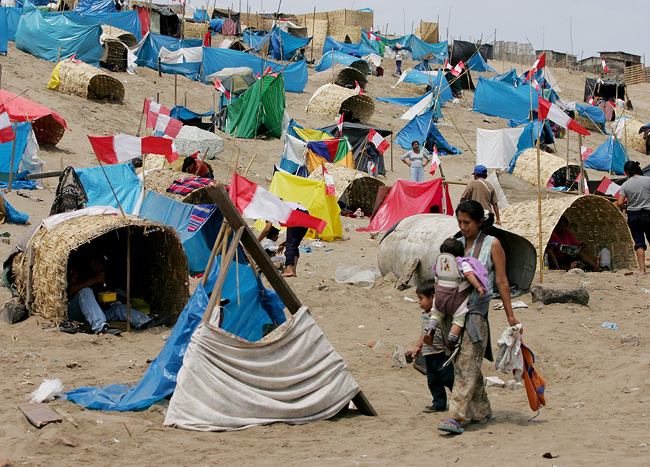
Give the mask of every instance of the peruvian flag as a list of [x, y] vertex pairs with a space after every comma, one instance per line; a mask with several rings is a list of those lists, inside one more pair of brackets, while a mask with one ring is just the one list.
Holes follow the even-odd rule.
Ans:
[[437, 149], [437, 146], [433, 145], [433, 151], [432, 155], [431, 164], [430, 175], [434, 175], [441, 162]]
[[372, 142], [378, 151], [383, 154], [391, 145], [378, 133], [372, 128], [371, 128], [368, 134], [367, 141]]
[[[576, 177], [576, 181], [578, 184], [579, 187], [582, 182], [582, 174], [579, 174], [577, 178]], [[590, 194], [589, 190], [588, 185], [585, 180], [584, 187], [584, 193], [586, 194]]]
[[607, 66], [606, 64], [605, 57], [603, 56], [601, 56], [601, 62], [602, 68], [605, 73], [610, 73], [610, 71]]
[[[147, 115], [147, 123], [149, 123], [149, 113], [157, 114], [161, 114], [169, 116], [171, 111], [164, 106], [156, 102], [152, 101], [148, 99], [145, 99], [143, 110], [143, 114]], [[149, 128], [154, 128], [152, 127], [146, 126]]]
[[581, 146], [580, 148], [582, 159], [583, 161], [587, 159], [593, 152], [593, 149], [588, 148], [585, 146]]
[[461, 60], [458, 64], [451, 69], [451, 74], [458, 77], [458, 75], [459, 77], [465, 68], [465, 66]]
[[587, 104], [594, 105], [595, 102], [593, 96], [590, 96], [587, 102], [589, 103]]
[[531, 83], [536, 90], [539, 91], [541, 90], [541, 87], [535, 78], [533, 78], [531, 82]]
[[604, 177], [596, 190], [600, 192], [617, 198], [619, 194], [620, 190], [620, 186], [612, 181], [606, 177]]
[[183, 125], [183, 123], [167, 115], [160, 113], [149, 112], [147, 115], [147, 128], [151, 128], [175, 139]]
[[377, 170], [376, 164], [374, 162], [370, 161], [369, 164], [369, 169], [372, 174], [374, 174]]
[[363, 91], [362, 89], [356, 80], [355, 81], [355, 93], [356, 91], [359, 95], [363, 95]]
[[381, 41], [381, 39], [374, 35], [372, 31], [371, 29], [371, 31], [367, 31], [367, 36], [369, 40]]
[[337, 126], [339, 130], [339, 136], [342, 136], [343, 122], [343, 114], [339, 114], [335, 121]]
[[[225, 95], [227, 99], [230, 99], [231, 95], [230, 94], [222, 83], [217, 76], [216, 78], [215, 76], [215, 89], [219, 90], [221, 92]], [[258, 72], [258, 76], [259, 78], [259, 74]]]
[[255, 219], [263, 219], [282, 226], [291, 227], [305, 227], [316, 230], [321, 234], [328, 222], [301, 211], [293, 209], [279, 198], [261, 187], [233, 171], [229, 194], [232, 201], [244, 218]]
[[533, 77], [536, 72], [541, 69], [544, 68], [545, 64], [545, 53], [543, 53], [534, 63], [529, 72], [525, 80], [526, 81]]
[[322, 168], [324, 180], [326, 185], [326, 195], [335, 195], [335, 185], [333, 177], [331, 176], [325, 167], [323, 163]]
[[541, 120], [548, 118], [557, 124], [563, 127], [574, 131], [585, 136], [590, 135], [590, 132], [580, 125], [565, 113], [556, 105], [540, 96], [538, 98], [538, 118]]
[[270, 65], [264, 70], [263, 75], [264, 76], [265, 76], [271, 73], [272, 69]]
[[6, 143], [15, 140], [15, 134], [11, 124], [9, 116], [3, 104], [0, 104], [0, 143]]
[[98, 159], [108, 164], [116, 164], [125, 162], [145, 154], [158, 154], [165, 155], [168, 161], [172, 162], [178, 158], [178, 154], [173, 147], [173, 140], [168, 138], [151, 136], [142, 138], [134, 136], [119, 134], [121, 135], [110, 136], [88, 137]]
[[449, 63], [446, 58], [443, 65], [444, 69], [448, 70], [452, 70], [452, 67], [450, 63]]

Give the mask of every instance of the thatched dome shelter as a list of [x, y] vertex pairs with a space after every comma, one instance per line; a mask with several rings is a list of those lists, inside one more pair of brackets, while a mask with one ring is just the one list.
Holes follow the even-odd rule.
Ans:
[[103, 24], [102, 29], [103, 33], [114, 38], [119, 40], [125, 44], [128, 48], [135, 47], [138, 43], [137, 37], [133, 33], [108, 25]]
[[114, 99], [119, 101], [123, 101], [125, 96], [125, 91], [122, 82], [93, 66], [85, 63], [75, 63], [68, 60], [64, 60], [59, 63], [59, 84], [54, 88], [59, 92], [76, 95], [84, 98], [93, 99]]
[[[540, 150], [540, 178], [542, 187], [546, 187], [552, 177], [556, 182], [556, 186], [564, 186], [564, 183], [558, 183], [566, 180], [566, 170], [567, 164], [565, 159]], [[517, 159], [512, 175], [528, 181], [537, 186], [537, 148], [528, 148]], [[576, 164], [569, 164], [570, 180], [575, 180], [580, 173], [580, 166]], [[584, 176], [588, 179], [586, 172]]]
[[373, 99], [366, 94], [360, 95], [352, 89], [348, 89], [331, 83], [322, 86], [314, 93], [307, 106], [307, 112], [313, 113], [333, 119], [342, 114], [350, 115], [352, 119], [357, 119], [360, 123], [364, 124], [368, 123], [374, 112], [375, 104]]
[[167, 192], [167, 189], [173, 181], [192, 176], [191, 174], [181, 172], [171, 169], [161, 169], [151, 170], [147, 169], [145, 180], [145, 188], [176, 200], [189, 204], [214, 204], [213, 199], [207, 194], [206, 187], [193, 190], [189, 195], [184, 195]]

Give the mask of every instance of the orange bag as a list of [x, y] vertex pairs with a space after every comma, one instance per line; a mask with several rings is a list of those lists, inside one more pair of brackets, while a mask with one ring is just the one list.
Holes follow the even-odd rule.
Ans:
[[521, 349], [524, 360], [524, 382], [530, 407], [534, 411], [539, 411], [541, 406], [545, 406], [545, 390], [546, 380], [534, 369], [535, 358], [533, 352], [521, 341]]

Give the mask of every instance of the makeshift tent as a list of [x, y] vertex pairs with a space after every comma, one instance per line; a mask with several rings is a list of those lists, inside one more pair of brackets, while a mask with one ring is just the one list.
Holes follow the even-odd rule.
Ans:
[[[415, 35], [411, 34], [395, 39], [388, 39], [378, 34], [374, 34], [387, 46], [393, 48], [397, 47], [411, 51], [413, 60], [420, 60], [429, 54], [433, 55], [428, 57], [430, 62], [434, 63], [443, 64], [445, 60], [449, 58], [448, 51], [448, 45], [447, 40], [437, 44], [430, 44], [423, 41]], [[372, 41], [362, 35], [362, 41], [372, 46]]]
[[371, 97], [366, 94], [360, 95], [356, 91], [330, 83], [322, 86], [312, 95], [307, 107], [307, 112], [314, 113], [329, 118], [334, 119], [339, 115], [344, 115], [344, 120], [363, 123], [367, 123], [373, 115], [375, 106], [374, 101]]
[[212, 14], [212, 19], [221, 19], [225, 20], [224, 23], [225, 31], [222, 30], [222, 34], [227, 35], [238, 36], [242, 34], [240, 17], [240, 13], [236, 13], [230, 9], [226, 10], [221, 10], [214, 8]]
[[[569, 184], [567, 184], [566, 170], [567, 166], [566, 159], [550, 154], [545, 151], [540, 151], [540, 178], [542, 187], [552, 186], [559, 187], [569, 186], [573, 183], [580, 173], [580, 165], [574, 163], [568, 164], [569, 170]], [[524, 151], [517, 157], [515, 166], [512, 175], [524, 179], [537, 186], [537, 150], [534, 148], [529, 148]], [[588, 175], [585, 172], [585, 178], [588, 179]], [[577, 183], [572, 188], [577, 189]]]
[[[45, 219], [43, 224], [36, 228], [36, 232], [28, 231], [4, 265], [12, 264], [10, 282], [16, 287], [21, 302], [27, 304], [27, 298], [31, 297], [31, 312], [59, 324], [67, 319], [68, 309], [68, 260], [71, 252], [87, 244], [96, 251], [102, 251], [108, 258], [110, 267], [121, 273], [114, 273], [116, 283], [106, 282], [112, 291], [117, 287], [126, 289], [122, 272], [126, 270], [126, 228], [130, 228], [131, 254], [131, 288], [133, 296], [141, 296], [159, 315], [177, 318], [189, 297], [188, 284], [188, 265], [179, 238], [172, 228], [159, 223], [133, 217], [122, 217], [117, 210], [106, 208], [87, 208], [81, 210], [56, 215]], [[33, 264], [29, 261], [28, 249], [33, 249], [35, 253]], [[101, 215], [109, 209], [109, 215]], [[94, 213], [97, 215], [83, 215], [87, 213]]]
[[305, 26], [300, 26], [290, 21], [283, 19], [279, 21], [275, 21], [273, 25], [279, 27], [283, 31], [290, 34], [295, 37], [300, 38], [308, 38], [308, 28]]
[[17, 124], [15, 132], [15, 150], [14, 147], [14, 141], [7, 142], [0, 145], [0, 173], [7, 174], [11, 171], [11, 164], [12, 152], [14, 155], [14, 174], [19, 171], [21, 159], [27, 145], [27, 143], [31, 130], [31, 124], [28, 122], [22, 122]]
[[[504, 82], [489, 81], [479, 77], [474, 96], [473, 106], [472, 110], [487, 115], [509, 119], [526, 119], [530, 117], [531, 107], [531, 85], [515, 87]], [[533, 88], [532, 91], [532, 109], [537, 110], [539, 92]]]
[[[103, 51], [102, 57], [100, 59], [100, 66], [114, 72], [126, 71], [130, 64], [132, 69], [136, 67], [134, 63], [137, 58], [128, 48], [125, 43], [105, 33], [99, 38], [102, 45]], [[121, 37], [129, 37], [135, 42], [135, 38], [131, 33], [125, 32]]]
[[[296, 202], [305, 207], [311, 215], [326, 221], [327, 225], [319, 237], [327, 242], [338, 238], [342, 238], [342, 227], [340, 217], [340, 209], [335, 195], [326, 195], [325, 182], [312, 180], [278, 171], [276, 171], [273, 176], [269, 191], [285, 201]], [[311, 229], [305, 238], [313, 238], [315, 232]], [[260, 227], [263, 219], [255, 226]]]
[[406, 150], [411, 150], [413, 141], [419, 141], [421, 147], [425, 147], [430, 151], [435, 143], [439, 154], [445, 155], [448, 154], [460, 154], [461, 152], [455, 147], [450, 146], [439, 131], [433, 120], [435, 111], [432, 110], [414, 118], [398, 132], [394, 142]]
[[372, 219], [366, 231], [372, 232], [385, 231], [405, 218], [418, 214], [437, 212], [453, 216], [453, 209], [448, 190], [443, 185], [441, 177], [421, 183], [397, 179]]
[[124, 101], [125, 93], [124, 87], [121, 81], [93, 66], [83, 63], [76, 63], [69, 60], [63, 60], [58, 63], [52, 72], [48, 86], [48, 89], [52, 89], [65, 94], [72, 94], [84, 98], [99, 100], [109, 100]]
[[430, 89], [424, 96], [410, 97], [403, 98], [389, 97], [375, 97], [375, 100], [377, 100], [389, 103], [407, 106], [411, 107], [418, 103], [425, 97], [429, 96], [434, 91]]
[[[387, 275], [391, 271], [399, 277], [414, 258], [421, 260], [409, 282], [414, 286], [428, 279], [435, 279], [433, 267], [439, 252], [439, 247], [445, 239], [455, 236], [459, 231], [457, 219], [451, 216], [440, 214], [419, 214], [407, 218], [401, 221], [389, 232], [381, 240], [377, 262], [382, 275]], [[536, 262], [536, 252], [530, 241], [523, 237], [501, 228], [490, 229], [490, 235], [499, 239], [508, 259], [506, 266], [506, 274], [510, 285], [524, 291], [529, 289], [535, 274]]]
[[447, 102], [453, 99], [453, 95], [447, 78], [444, 74], [437, 71], [432, 71], [426, 72], [414, 70], [410, 70], [401, 75], [395, 87], [396, 87], [401, 83], [412, 83], [418, 85], [427, 85], [430, 89], [439, 92], [441, 103]]
[[523, 79], [519, 78], [518, 74], [516, 69], [511, 69], [510, 71], [505, 73], [496, 75], [491, 77], [483, 77], [482, 79], [489, 81], [500, 82], [504, 82], [509, 84], [513, 86], [516, 86], [524, 84]]
[[540, 133], [540, 129], [538, 120], [534, 120], [534, 121], [525, 125], [517, 144], [517, 152], [510, 162], [508, 172], [511, 173], [514, 169], [517, 159], [525, 149], [536, 147], [537, 140], [539, 134], [540, 144], [549, 145], [554, 143], [554, 138], [551, 130], [549, 121], [547, 119], [543, 125]]
[[136, 35], [128, 31], [118, 28], [114, 26], [106, 25], [102, 25], [103, 34], [101, 39], [104, 39], [105, 35], [107, 35], [122, 42], [125, 46], [130, 48], [137, 46], [139, 41], [136, 36]]
[[15, 37], [23, 10], [22, 7], [2, 7], [0, 10], [0, 14], [6, 16], [7, 26], [7, 37], [9, 41], [15, 41]]
[[339, 42], [329, 36], [326, 36], [323, 46], [322, 52], [324, 56], [327, 52], [334, 51], [338, 51], [347, 54], [352, 53], [356, 58], [376, 52], [373, 48], [368, 46], [364, 42], [354, 43]]
[[4, 90], [0, 90], [0, 102], [4, 103], [5, 108], [9, 114], [10, 120], [19, 122], [26, 121], [30, 121], [39, 145], [47, 143], [56, 145], [63, 136], [66, 129], [68, 129], [66, 122], [61, 115], [24, 97], [16, 95]]
[[[358, 171], [367, 172], [367, 164], [361, 163], [365, 160], [366, 156], [360, 153], [364, 148], [368, 139], [368, 134], [372, 128], [385, 139], [392, 135], [392, 131], [354, 123], [343, 122], [343, 134], [352, 146], [352, 152], [354, 159], [354, 166]], [[339, 130], [337, 125], [332, 125], [321, 129], [336, 137], [340, 136]], [[380, 157], [377, 166], [378, 175], [385, 175], [386, 173], [384, 157]]]
[[607, 120], [602, 110], [599, 106], [579, 104], [576, 104], [576, 109], [577, 115], [576, 119], [582, 126], [589, 125], [600, 129], [604, 134], [608, 134], [606, 130], [605, 124]]
[[179, 16], [168, 8], [149, 8], [150, 28], [150, 33], [161, 34], [159, 35], [174, 37], [179, 37], [181, 30]]
[[320, 61], [315, 68], [315, 71], [319, 72], [330, 69], [335, 63], [339, 63], [357, 69], [366, 76], [370, 73], [370, 67], [366, 61], [357, 57], [341, 52], [334, 50], [323, 54]]
[[101, 26], [86, 21], [77, 17], [61, 15], [43, 15], [36, 6], [27, 1], [23, 9], [23, 15], [19, 24], [15, 40], [18, 49], [42, 59], [52, 61], [68, 58], [74, 55], [77, 59], [95, 66], [99, 66], [99, 61], [102, 55], [102, 48], [100, 42], [102, 31]]
[[272, 73], [279, 73], [281, 70], [284, 77], [285, 91], [302, 93], [308, 81], [307, 65], [305, 60], [296, 63], [292, 63], [287, 66], [273, 62], [251, 54], [235, 50], [215, 48], [205, 48], [203, 54], [203, 64], [202, 62], [203, 79], [208, 76], [225, 68], [240, 67], [250, 67], [256, 75], [264, 73], [269, 65]]
[[174, 74], [175, 73], [181, 74], [193, 80], [198, 80], [201, 67], [203, 52], [203, 41], [200, 39], [190, 39], [184, 40], [153, 33], [150, 32], [143, 41], [135, 52], [137, 57], [136, 64], [140, 66], [145, 66], [157, 70], [160, 62], [160, 67], [162, 72]]
[[476, 164], [485, 166], [489, 168], [505, 170], [509, 165], [511, 160], [517, 152], [517, 144], [524, 128], [492, 130], [477, 128], [476, 145]]
[[625, 163], [629, 159], [621, 142], [614, 135], [594, 150], [594, 151], [584, 162], [584, 167], [602, 171], [612, 172], [618, 175], [624, 175], [623, 167]]
[[101, 13], [118, 13], [113, 0], [79, 0], [74, 9], [77, 12], [82, 15]]
[[[97, 23], [109, 28], [116, 28], [133, 34], [138, 42], [142, 39], [142, 28], [137, 10], [105, 12], [82, 12], [74, 10], [62, 13], [66, 16], [79, 15], [86, 21], [90, 23]], [[61, 12], [53, 12], [49, 15], [61, 15]], [[126, 44], [130, 47], [137, 44]]]
[[197, 8], [194, 12], [193, 15], [193, 19], [194, 21], [203, 22], [209, 22], [210, 18], [211, 18], [206, 9], [201, 8]]
[[206, 187], [198, 188], [185, 195], [167, 192], [167, 189], [173, 181], [193, 176], [188, 174], [171, 169], [157, 169], [149, 171], [146, 175], [144, 182], [146, 189], [187, 204], [193, 205], [202, 204], [212, 204], [212, 200], [207, 192]]
[[243, 31], [243, 42], [252, 48], [256, 47], [264, 38], [267, 34], [267, 32], [263, 30], [257, 30], [247, 29]]
[[627, 150], [634, 149], [642, 153], [645, 153], [646, 145], [646, 141], [643, 136], [644, 136], [645, 129], [641, 129], [645, 126], [639, 119], [632, 118], [621, 111], [623, 115], [615, 119], [612, 125], [613, 134], [617, 137], [618, 140], [625, 143]]
[[260, 41], [254, 47], [252, 52], [257, 53], [268, 43], [268, 53], [271, 58], [278, 60], [290, 60], [298, 51], [298, 50], [307, 46], [311, 40], [311, 38], [302, 38], [296, 37], [280, 29], [276, 26]]
[[[253, 85], [257, 80], [250, 67], [239, 67], [235, 68], [225, 68], [208, 76], [205, 77], [205, 81], [210, 84], [215, 84], [215, 78], [218, 78], [223, 86], [231, 96], [237, 96], [243, 93]], [[225, 96], [223, 92], [221, 96]]]
[[[174, 106], [170, 111], [170, 116], [182, 122], [186, 126], [193, 126], [214, 134], [214, 123], [213, 123], [215, 112], [212, 110], [202, 113], [198, 113], [190, 110], [183, 106]], [[210, 121], [204, 123], [202, 119], [210, 116]], [[207, 135], [203, 134], [202, 135], [207, 139]]]
[[449, 61], [454, 66], [461, 61], [467, 63], [473, 55], [477, 55], [480, 54], [483, 60], [486, 61], [494, 58], [493, 51], [493, 45], [489, 44], [483, 44], [479, 45], [472, 42], [458, 40], [454, 40], [452, 48], [452, 55]]
[[[131, 164], [106, 165], [102, 171], [102, 167], [88, 167], [75, 170], [89, 199], [86, 203], [87, 207], [98, 206], [110, 206], [114, 208], [121, 207], [124, 212], [128, 214], [139, 215], [142, 192], [142, 184]], [[116, 200], [116, 196], [120, 204]]]
[[371, 40], [368, 36], [368, 31], [362, 28], [361, 33], [361, 42], [362, 42], [372, 49], [373, 49], [373, 53], [377, 54], [383, 57], [385, 53], [386, 44], [380, 40]]
[[[569, 221], [572, 233], [579, 239], [587, 244], [586, 252], [593, 258], [598, 255], [602, 245], [606, 245], [611, 253], [612, 269], [634, 269], [637, 265], [636, 255], [633, 247], [634, 243], [625, 218], [616, 206], [603, 197], [592, 195], [582, 196], [564, 196], [555, 198], [543, 199], [541, 203], [542, 215], [542, 244], [545, 248], [561, 216], [565, 216]], [[539, 253], [538, 201], [534, 200], [510, 205], [499, 212], [503, 227], [529, 240]]]
[[355, 162], [353, 158], [350, 145], [345, 137], [341, 138], [336, 138], [317, 141], [309, 141], [307, 144], [306, 161], [305, 162], [308, 172], [311, 173], [319, 168], [325, 162], [336, 164], [350, 168], [354, 168]]
[[607, 100], [613, 101], [618, 98], [626, 100], [626, 85], [612, 80], [608, 80], [585, 78], [584, 102], [588, 102], [590, 97], [601, 97]]
[[7, 13], [7, 9], [3, 8], [0, 12], [0, 53], [6, 54], [8, 50], [9, 32], [8, 20]]
[[280, 169], [292, 174], [304, 177], [308, 177], [308, 172], [306, 166], [306, 161], [307, 143], [294, 136], [287, 134], [285, 140], [284, 148], [280, 164]]
[[468, 60], [467, 64], [467, 68], [474, 71], [481, 72], [491, 72], [496, 73], [496, 70], [491, 67], [487, 63], [483, 58], [481, 54], [478, 53]]

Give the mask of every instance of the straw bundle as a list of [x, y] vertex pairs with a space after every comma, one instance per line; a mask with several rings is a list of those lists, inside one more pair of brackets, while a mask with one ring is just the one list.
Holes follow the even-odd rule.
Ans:
[[100, 41], [103, 49], [101, 58], [100, 59], [100, 64], [103, 68], [107, 68], [113, 71], [125, 71], [127, 66], [127, 46], [121, 41], [105, 34], [102, 34]]
[[87, 63], [75, 63], [68, 60], [60, 61], [59, 75], [60, 83], [56, 88], [56, 90], [63, 93], [77, 95], [84, 98], [93, 99], [114, 99], [119, 101], [123, 101], [125, 96], [124, 85], [118, 80]]
[[[537, 148], [529, 148], [522, 153], [517, 159], [512, 175], [528, 181], [537, 186]], [[546, 187], [549, 181], [558, 170], [566, 170], [566, 160], [559, 157], [540, 150], [540, 179], [543, 187]], [[569, 164], [570, 173], [579, 172], [580, 168], [577, 164]]]
[[209, 26], [209, 22], [184, 22], [184, 37], [187, 39], [203, 39], [208, 31]]
[[307, 112], [314, 113], [326, 117], [334, 119], [340, 114], [351, 113], [352, 118], [357, 119], [363, 124], [367, 123], [373, 115], [375, 106], [373, 99], [366, 94], [362, 95], [357, 94], [354, 90], [349, 89], [333, 84], [320, 88], [315, 93], [307, 107]]
[[[628, 227], [624, 217], [614, 205], [601, 197], [590, 195], [582, 196], [567, 196], [542, 200], [542, 244], [547, 245], [554, 228], [562, 215], [566, 216], [570, 225], [570, 231], [574, 233], [579, 240], [588, 244], [587, 253], [594, 257], [604, 244], [611, 251], [613, 268], [633, 268], [637, 266], [636, 256], [633, 248], [634, 244]], [[537, 201], [528, 201], [523, 203], [515, 204], [505, 207], [500, 214], [502, 226], [511, 231], [528, 239], [538, 251], [539, 245], [538, 210]]]
[[138, 42], [136, 37], [133, 33], [108, 25], [102, 25], [103, 33], [108, 35], [123, 42], [127, 47], [135, 47]]
[[[41, 226], [29, 244], [35, 254], [32, 269], [32, 312], [60, 324], [67, 316], [68, 258], [73, 250], [106, 234], [114, 232], [118, 234], [101, 239], [115, 244], [111, 252], [123, 251], [126, 235], [124, 228], [128, 226], [131, 230], [131, 252], [132, 282], [157, 314], [178, 317], [189, 297], [188, 278], [189, 271], [187, 259], [179, 238], [173, 228], [159, 223], [133, 217], [101, 216], [84, 216], [65, 221], [49, 230]], [[12, 272], [17, 290], [23, 303], [27, 296], [28, 254], [20, 251], [13, 259]]]
[[633, 149], [645, 154], [646, 143], [641, 134], [639, 134], [639, 130], [644, 124], [637, 119], [635, 120], [628, 116], [628, 118], [618, 119], [614, 122], [612, 122], [612, 128], [615, 135], [623, 145], [627, 145], [627, 149]]
[[418, 37], [425, 42], [435, 44], [439, 42], [439, 27], [438, 23], [427, 22], [421, 21], [421, 26], [415, 29], [414, 34]]
[[[356, 171], [350, 168], [330, 163], [324, 163], [325, 167], [329, 174], [333, 177], [335, 185], [335, 196], [343, 203], [347, 205], [349, 209], [354, 210], [360, 208], [365, 212], [372, 212], [373, 210], [379, 187], [384, 186], [383, 182], [371, 176], [364, 172]], [[323, 179], [323, 170], [317, 169], [310, 174], [308, 178], [319, 181]]]
[[192, 176], [192, 174], [183, 173], [172, 169], [157, 169], [146, 173], [145, 182], [145, 188], [173, 199], [189, 204], [214, 204], [211, 197], [207, 194], [206, 187], [192, 191], [189, 195], [176, 194], [167, 192], [167, 189], [173, 181]]

